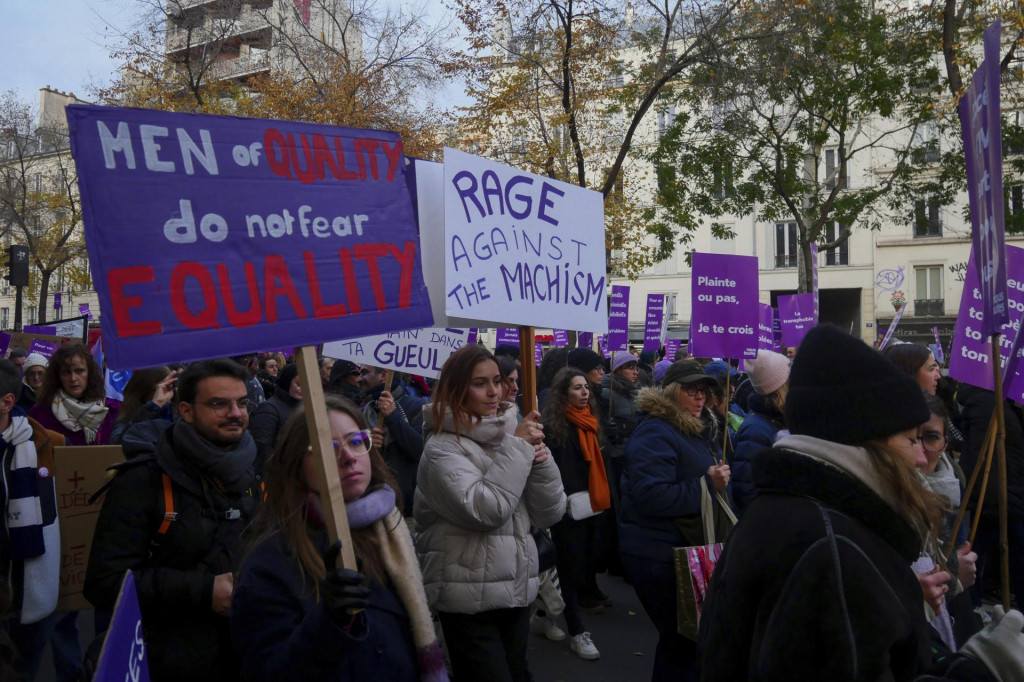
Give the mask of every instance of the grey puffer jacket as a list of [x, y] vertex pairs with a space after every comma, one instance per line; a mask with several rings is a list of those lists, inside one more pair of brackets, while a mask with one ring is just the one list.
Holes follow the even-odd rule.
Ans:
[[530, 527], [548, 528], [563, 517], [566, 501], [558, 468], [552, 458], [534, 467], [534, 447], [513, 434], [517, 425], [514, 406], [502, 404], [497, 416], [483, 419], [456, 435], [451, 413], [444, 415], [441, 433], [435, 434], [433, 413], [430, 405], [423, 407], [424, 429], [427, 439], [419, 466], [413, 513], [419, 530], [416, 545], [429, 605], [439, 611], [472, 614], [496, 609], [528, 606], [538, 593], [538, 555]]

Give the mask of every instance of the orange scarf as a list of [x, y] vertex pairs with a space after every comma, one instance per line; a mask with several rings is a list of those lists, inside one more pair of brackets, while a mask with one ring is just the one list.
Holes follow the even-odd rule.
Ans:
[[607, 477], [597, 436], [598, 422], [588, 406], [584, 408], [579, 408], [566, 404], [564, 412], [567, 421], [577, 427], [580, 443], [584, 458], [589, 465], [588, 490], [591, 502], [591, 506], [594, 511], [602, 511], [610, 507], [610, 495]]

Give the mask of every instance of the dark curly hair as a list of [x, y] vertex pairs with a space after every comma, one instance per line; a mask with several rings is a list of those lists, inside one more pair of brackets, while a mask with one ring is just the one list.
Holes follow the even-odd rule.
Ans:
[[101, 401], [105, 398], [104, 377], [103, 372], [91, 353], [83, 344], [73, 344], [69, 343], [59, 347], [52, 357], [47, 365], [43, 383], [37, 399], [37, 404], [50, 405], [56, 395], [63, 387], [60, 376], [60, 371], [71, 363], [73, 358], [77, 357], [83, 360], [87, 368], [86, 389], [79, 401], [92, 402]]
[[[542, 416], [542, 421], [544, 428], [545, 441], [549, 446], [558, 447], [564, 444], [569, 438], [570, 429], [574, 428], [567, 420], [564, 413], [568, 400], [568, 391], [573, 378], [582, 377], [586, 380], [586, 374], [577, 368], [569, 366], [562, 369], [554, 376]], [[590, 392], [588, 401], [592, 414], [599, 416], [596, 392], [590, 389], [589, 380], [586, 385]], [[600, 438], [600, 419], [599, 421], [599, 440]]]

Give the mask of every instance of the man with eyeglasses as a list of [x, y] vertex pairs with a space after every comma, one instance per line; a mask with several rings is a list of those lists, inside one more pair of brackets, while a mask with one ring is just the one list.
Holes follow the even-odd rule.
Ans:
[[192, 682], [237, 679], [238, 671], [232, 652], [228, 627], [234, 574], [238, 567], [238, 538], [255, 514], [261, 497], [259, 478], [253, 467], [257, 447], [247, 429], [252, 402], [247, 398], [247, 371], [237, 363], [224, 359], [193, 363], [177, 379], [179, 419], [169, 426], [155, 446], [155, 451], [120, 464], [103, 503], [93, 541], [85, 583], [85, 597], [99, 610], [112, 612], [125, 570], [133, 570], [144, 626], [152, 680], [188, 679]]

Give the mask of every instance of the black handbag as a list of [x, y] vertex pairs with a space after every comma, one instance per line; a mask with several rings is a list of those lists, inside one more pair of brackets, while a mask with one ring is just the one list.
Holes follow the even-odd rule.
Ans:
[[546, 530], [540, 528], [532, 527], [530, 531], [534, 539], [537, 548], [539, 565], [538, 570], [538, 574], [542, 573], [555, 567], [556, 559], [556, 548], [549, 534]]

